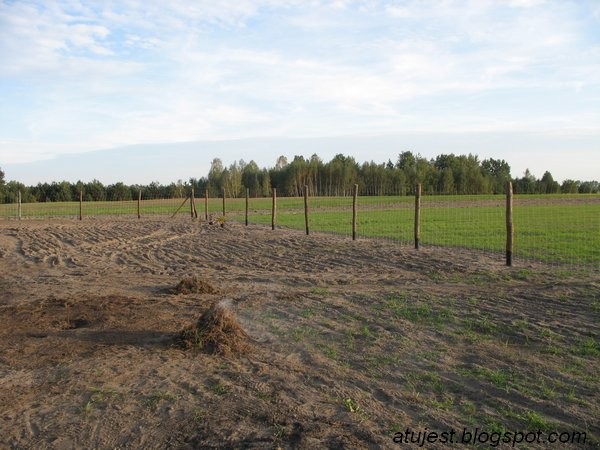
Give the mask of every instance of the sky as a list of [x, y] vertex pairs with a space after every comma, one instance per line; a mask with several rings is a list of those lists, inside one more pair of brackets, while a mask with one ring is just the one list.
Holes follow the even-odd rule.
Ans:
[[396, 1], [392, 0], [206, 0], [38, 1], [0, 0], [0, 165], [8, 179], [35, 185], [39, 181], [75, 180], [131, 183], [168, 182], [206, 175], [212, 159], [219, 156], [227, 166], [237, 159], [254, 160], [261, 166], [273, 167], [278, 156], [319, 154], [326, 161], [338, 152], [354, 156], [359, 162], [396, 160], [398, 153], [409, 150], [429, 158], [442, 153], [472, 154], [506, 160], [517, 178], [528, 168], [539, 178], [548, 169], [556, 179], [600, 179], [600, 0], [485, 0]]

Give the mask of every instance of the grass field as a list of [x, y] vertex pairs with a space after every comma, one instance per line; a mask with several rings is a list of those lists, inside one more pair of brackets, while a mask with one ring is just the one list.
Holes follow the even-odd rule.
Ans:
[[[515, 256], [551, 262], [600, 267], [600, 195], [534, 195], [514, 197]], [[505, 214], [505, 198], [501, 195], [483, 195], [479, 196], [423, 196], [422, 201], [421, 224], [421, 241], [423, 245], [469, 248], [500, 253], [504, 251], [506, 235]], [[384, 238], [411, 245], [414, 238], [414, 198], [409, 196], [382, 196], [378, 197], [359, 197], [358, 202], [358, 237]], [[311, 231], [351, 235], [352, 197], [316, 197], [309, 200], [309, 222]], [[23, 218], [79, 217], [79, 202], [23, 204], [21, 213]], [[278, 198], [277, 226], [304, 230], [304, 204], [302, 198]], [[137, 201], [100, 202], [84, 203], [83, 216], [137, 216]], [[141, 215], [172, 215], [182, 203], [183, 199], [143, 200], [141, 207]], [[249, 202], [249, 223], [270, 225], [272, 200], [268, 198], [251, 198]], [[226, 220], [244, 221], [245, 199], [226, 199]], [[208, 201], [208, 214], [222, 216], [222, 199], [215, 198]], [[18, 213], [16, 205], [0, 205], [0, 218], [15, 218]], [[204, 198], [195, 200], [199, 216], [204, 217]], [[178, 215], [191, 214], [188, 202], [179, 210]]]

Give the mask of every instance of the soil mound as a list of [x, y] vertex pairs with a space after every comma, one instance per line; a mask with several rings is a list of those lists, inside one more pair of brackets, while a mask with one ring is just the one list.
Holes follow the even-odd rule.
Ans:
[[218, 290], [208, 282], [199, 278], [195, 276], [188, 276], [181, 280], [175, 288], [174, 291], [177, 294], [190, 294], [194, 293], [207, 294], [214, 294], [218, 292]]
[[227, 356], [235, 354], [241, 354], [250, 350], [251, 348], [248, 335], [238, 322], [230, 308], [230, 301], [226, 300], [222, 300], [214, 305], [203, 314], [201, 315], [196, 324], [184, 329], [180, 334], [180, 340], [184, 348], [189, 349], [197, 349], [209, 354], [217, 354]]

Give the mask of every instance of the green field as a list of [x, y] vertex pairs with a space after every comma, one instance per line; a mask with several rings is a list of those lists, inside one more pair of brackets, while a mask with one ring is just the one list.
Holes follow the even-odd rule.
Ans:
[[[600, 195], [541, 195], [535, 196], [516, 196], [514, 203], [515, 257], [530, 258], [542, 261], [600, 267]], [[425, 246], [429, 245], [475, 249], [500, 253], [504, 252], [506, 235], [504, 196], [485, 195], [481, 196], [424, 196], [422, 200], [421, 221], [421, 243]], [[358, 197], [357, 236], [389, 239], [410, 245], [414, 242], [414, 198], [409, 196]], [[328, 232], [351, 236], [352, 224], [352, 197], [316, 197], [309, 199], [309, 223], [311, 232]], [[79, 217], [79, 202], [22, 204], [21, 212], [23, 218]], [[277, 198], [277, 226], [304, 230], [304, 203], [302, 198]], [[83, 204], [83, 217], [99, 216], [137, 217], [137, 201], [119, 202], [89, 202]], [[250, 198], [249, 203], [249, 223], [270, 225], [272, 200], [268, 198]], [[146, 200], [141, 203], [141, 215], [173, 215], [184, 199]], [[245, 198], [226, 199], [226, 220], [244, 222]], [[0, 205], [0, 218], [16, 218], [18, 214], [17, 205]], [[222, 216], [222, 198], [208, 200], [208, 214]], [[200, 219], [204, 217], [205, 204], [203, 198], [195, 200]], [[178, 213], [179, 216], [191, 215], [188, 201]]]

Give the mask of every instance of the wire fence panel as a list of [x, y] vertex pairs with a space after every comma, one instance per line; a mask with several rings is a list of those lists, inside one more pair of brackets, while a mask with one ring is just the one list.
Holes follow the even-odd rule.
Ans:
[[600, 270], [600, 195], [594, 194], [515, 196], [514, 220], [515, 224], [515, 255], [523, 259], [531, 259], [559, 265], [568, 265], [587, 266]]
[[[515, 195], [513, 200], [514, 248], [512, 253], [517, 260], [533, 260], [559, 266], [600, 271], [600, 194], [557, 195]], [[272, 224], [273, 198], [255, 198], [194, 198], [189, 195], [182, 198], [129, 200], [125, 201], [13, 203], [0, 205], [0, 219], [81, 218], [86, 219], [94, 217], [131, 218], [150, 216], [188, 216], [211, 220], [230, 221], [268, 226]], [[506, 195], [421, 195], [420, 200], [419, 240], [421, 245], [451, 247], [492, 253], [501, 258], [506, 249], [507, 237]], [[357, 237], [385, 239], [409, 246], [415, 243], [415, 195], [363, 195], [354, 200], [352, 194], [338, 197], [307, 197], [308, 224], [311, 232], [333, 233], [352, 238], [354, 228]], [[306, 225], [304, 197], [277, 197], [277, 226], [305, 231]], [[353, 216], [357, 222], [353, 228]], [[246, 200], [248, 215], [246, 219]]]
[[505, 195], [488, 195], [484, 196], [466, 195], [436, 195], [430, 196], [424, 195], [421, 200], [421, 241], [423, 245], [431, 245], [475, 249], [488, 252], [503, 253], [506, 242], [505, 234], [506, 230], [505, 219]]

